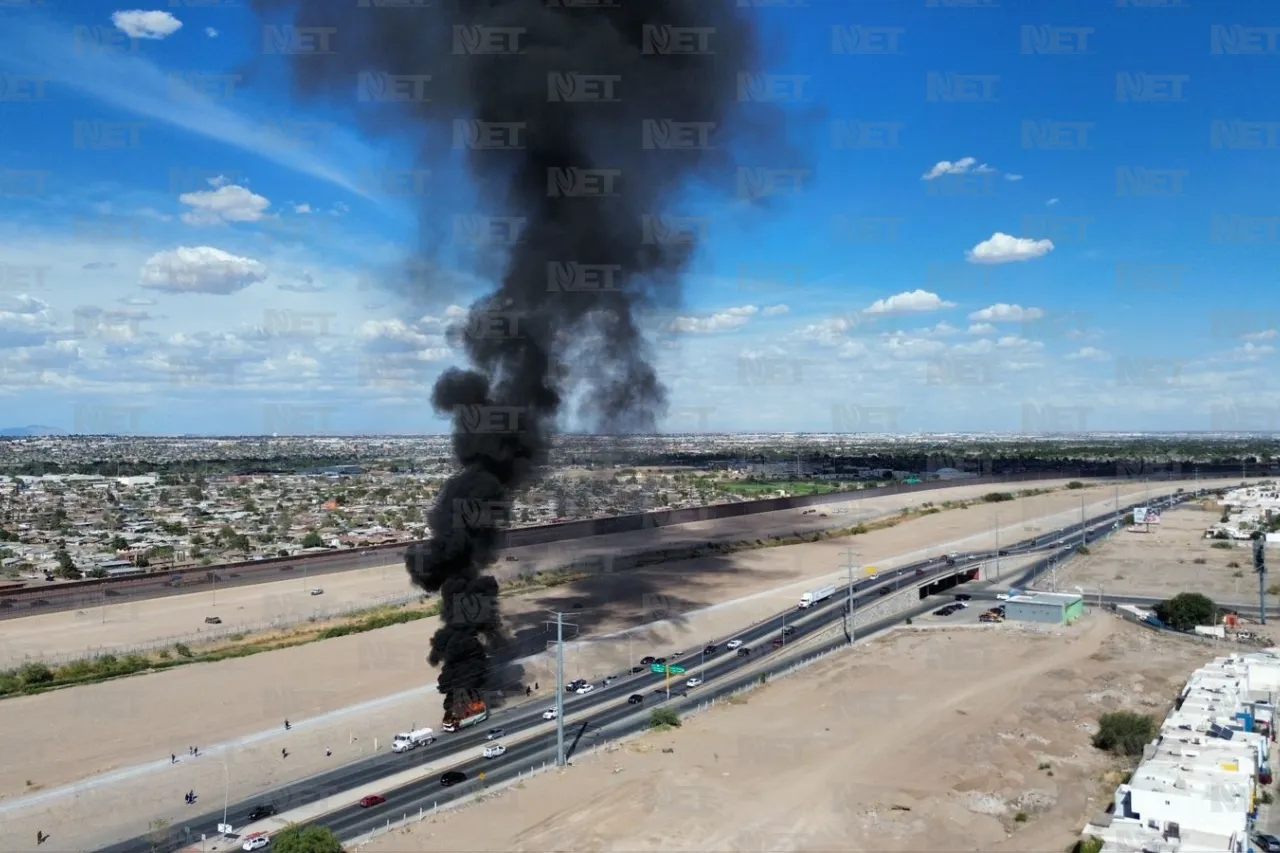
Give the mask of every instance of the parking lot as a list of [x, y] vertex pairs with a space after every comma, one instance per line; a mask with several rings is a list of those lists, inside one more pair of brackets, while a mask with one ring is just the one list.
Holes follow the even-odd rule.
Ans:
[[[1000, 602], [995, 602], [980, 600], [957, 602], [954, 593], [949, 594], [933, 596], [928, 599], [934, 606], [932, 611], [915, 619], [913, 624], [926, 625], [972, 625], [979, 624], [981, 614]], [[953, 605], [960, 603], [968, 605], [953, 612], [949, 615], [937, 615], [937, 610], [949, 605]]]

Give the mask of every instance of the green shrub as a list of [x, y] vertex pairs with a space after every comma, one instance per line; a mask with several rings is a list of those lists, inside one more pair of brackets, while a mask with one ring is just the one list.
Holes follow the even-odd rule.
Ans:
[[681, 721], [679, 715], [673, 708], [667, 707], [662, 707], [652, 710], [650, 717], [650, 727], [656, 729], [662, 730], [672, 728], [677, 728], [681, 726]]
[[1000, 502], [1005, 502], [1014, 500], [1014, 494], [1007, 492], [992, 492], [984, 495], [982, 499], [985, 502], [991, 503]]
[[23, 665], [19, 670], [19, 674], [24, 686], [38, 685], [51, 683], [54, 679], [54, 673], [46, 664], [39, 662], [31, 662]]
[[1102, 838], [1090, 837], [1089, 838], [1080, 840], [1072, 849], [1072, 853], [1101, 853], [1105, 843]]
[[1075, 490], [1085, 488], [1085, 484], [1079, 481], [1071, 481], [1066, 484], [1065, 488], [1069, 490]]
[[177, 643], [174, 648], [175, 652], [181, 657], [186, 658], [191, 658], [193, 654], [189, 647], [185, 644], [181, 643]]
[[1018, 823], [1024, 823], [1028, 821], [1029, 817], [1027, 813], [1020, 811], [1014, 817], [1014, 821]]
[[1155, 737], [1158, 728], [1154, 717], [1126, 711], [1119, 711], [1103, 714], [1099, 720], [1099, 730], [1092, 739], [1094, 747], [1121, 756], [1141, 756], [1145, 746]]

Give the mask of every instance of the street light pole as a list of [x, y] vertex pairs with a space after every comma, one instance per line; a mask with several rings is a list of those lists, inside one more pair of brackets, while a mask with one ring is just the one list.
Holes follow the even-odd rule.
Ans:
[[995, 512], [995, 557], [996, 577], [995, 579], [998, 583], [1001, 577], [1000, 550], [1000, 532], [999, 511]]
[[563, 767], [566, 763], [564, 744], [564, 667], [563, 614], [557, 612], [557, 689], [556, 693], [557, 727], [557, 766]]
[[854, 616], [854, 582], [853, 578], [854, 564], [854, 552], [853, 548], [846, 548], [847, 591], [846, 612], [846, 631], [851, 644], [856, 640], [856, 630]]

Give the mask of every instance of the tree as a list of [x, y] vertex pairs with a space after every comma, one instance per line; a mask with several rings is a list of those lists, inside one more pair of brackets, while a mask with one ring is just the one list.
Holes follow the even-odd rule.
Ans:
[[302, 542], [302, 548], [310, 548], [323, 547], [324, 543], [321, 537], [317, 531], [313, 529], [307, 533]]
[[55, 558], [58, 563], [57, 575], [65, 579], [74, 580], [80, 579], [82, 575], [76, 566], [73, 560], [64, 547], [59, 547], [55, 554]]
[[1210, 599], [1200, 593], [1181, 593], [1168, 600], [1161, 602], [1154, 607], [1156, 617], [1178, 631], [1189, 631], [1197, 625], [1210, 625], [1215, 624], [1219, 612], [1216, 604]]
[[320, 826], [301, 826], [294, 824], [273, 835], [271, 839], [271, 849], [276, 853], [344, 853], [340, 840], [330, 829]]
[[1146, 744], [1155, 738], [1158, 729], [1154, 717], [1126, 711], [1119, 711], [1103, 714], [1099, 719], [1099, 730], [1094, 736], [1092, 741], [1095, 748], [1108, 751], [1121, 756], [1134, 756], [1141, 755]]

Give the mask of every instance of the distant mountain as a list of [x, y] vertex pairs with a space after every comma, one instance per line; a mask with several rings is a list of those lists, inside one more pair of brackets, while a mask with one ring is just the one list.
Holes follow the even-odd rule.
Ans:
[[36, 425], [28, 425], [30, 426], [18, 427], [0, 428], [0, 437], [25, 437], [56, 436], [67, 435], [66, 431], [58, 428], [48, 426]]

